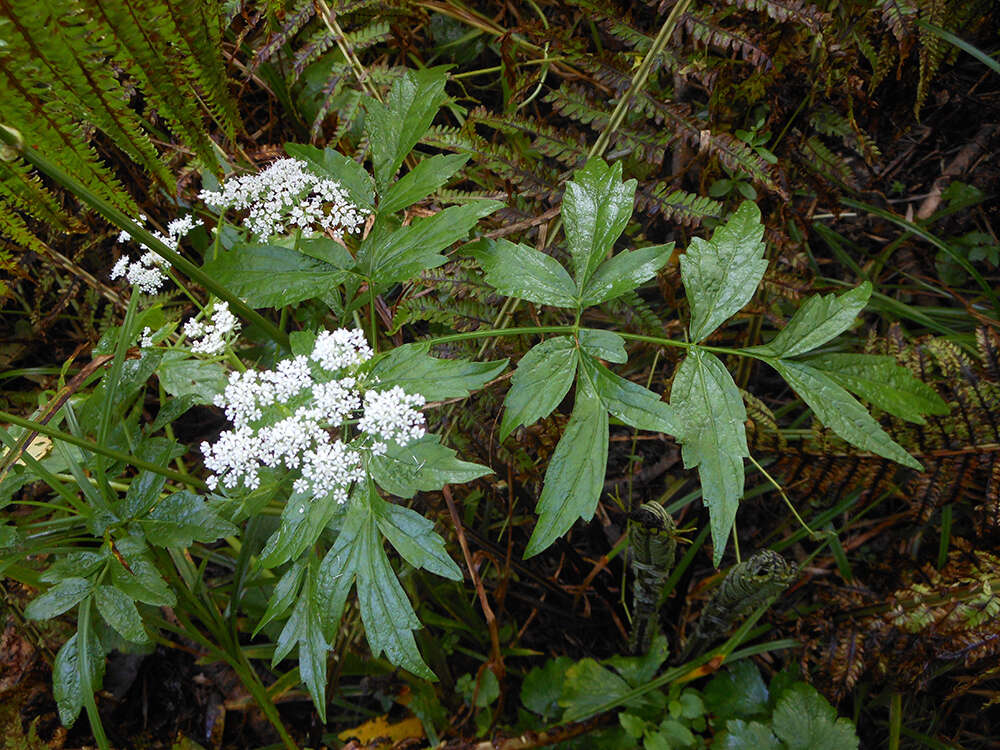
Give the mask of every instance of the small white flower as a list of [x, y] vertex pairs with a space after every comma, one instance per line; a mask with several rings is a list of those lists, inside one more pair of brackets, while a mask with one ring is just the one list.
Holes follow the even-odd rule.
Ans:
[[229, 334], [237, 332], [241, 326], [238, 320], [229, 310], [228, 302], [217, 302], [214, 306], [210, 323], [193, 317], [186, 322], [183, 329], [184, 333], [190, 340], [190, 348], [193, 353], [212, 355], [219, 354], [224, 350]]
[[296, 492], [304, 493], [309, 492], [318, 498], [332, 494], [335, 500], [341, 504], [348, 500], [348, 489], [354, 482], [364, 480], [365, 476], [361, 461], [361, 455], [339, 440], [319, 445], [313, 450], [306, 451], [303, 457], [302, 477], [294, 483], [293, 488]]
[[219, 191], [202, 190], [199, 197], [217, 210], [228, 208], [247, 211], [246, 227], [258, 238], [264, 240], [275, 234], [285, 233], [289, 227], [296, 227], [309, 237], [317, 225], [337, 236], [340, 231], [353, 232], [363, 225], [367, 212], [354, 205], [338, 182], [318, 177], [310, 172], [305, 161], [287, 158], [278, 160], [259, 173], [232, 178], [224, 182]]
[[365, 338], [364, 334], [361, 330], [338, 329], [334, 331], [323, 331], [318, 335], [310, 358], [318, 363], [326, 370], [331, 372], [350, 366], [359, 364], [370, 359], [373, 353]]
[[[145, 251], [137, 261], [132, 261], [128, 256], [124, 256], [117, 261], [110, 274], [112, 280], [125, 276], [131, 285], [138, 286], [141, 291], [150, 294], [157, 293], [167, 279], [164, 270], [170, 265], [165, 260], [155, 253], [140, 241], [140, 247]], [[158, 232], [151, 232], [155, 237], [172, 249], [177, 250], [181, 237], [202, 222], [189, 215], [172, 221], [168, 225], [168, 235], [165, 236]], [[123, 230], [118, 237], [118, 242], [125, 242], [132, 239], [130, 234]], [[141, 214], [137, 223], [145, 223], [146, 217]]]
[[362, 432], [370, 435], [376, 440], [372, 450], [382, 450], [381, 444], [390, 441], [402, 446], [425, 435], [425, 419], [422, 413], [414, 409], [425, 404], [425, 398], [419, 394], [408, 394], [398, 385], [386, 391], [366, 391], [364, 398], [364, 415], [358, 423], [358, 429]]
[[139, 339], [139, 343], [140, 347], [145, 348], [152, 347], [154, 343], [152, 339], [152, 329], [148, 326], [144, 327]]

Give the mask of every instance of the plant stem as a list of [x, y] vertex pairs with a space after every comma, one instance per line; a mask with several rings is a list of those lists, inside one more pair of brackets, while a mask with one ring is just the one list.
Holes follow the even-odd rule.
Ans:
[[139, 468], [159, 474], [175, 481], [203, 491], [207, 489], [207, 485], [202, 481], [185, 474], [162, 467], [129, 454], [114, 449], [108, 448], [41, 423], [19, 417], [4, 411], [0, 411], [0, 420], [19, 426], [82, 448], [93, 453], [127, 463]]

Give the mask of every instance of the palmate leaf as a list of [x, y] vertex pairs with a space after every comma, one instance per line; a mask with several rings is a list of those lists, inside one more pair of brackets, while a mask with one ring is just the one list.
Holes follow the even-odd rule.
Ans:
[[512, 384], [504, 401], [505, 409], [499, 432], [500, 442], [504, 441], [514, 429], [522, 425], [529, 425], [551, 413], [565, 396], [573, 382], [577, 370], [578, 350], [571, 336], [559, 336], [535, 345], [521, 358], [512, 379]]
[[675, 373], [670, 399], [679, 431], [676, 438], [681, 443], [684, 468], [698, 468], [704, 502], [708, 508], [714, 549], [713, 562], [717, 567], [721, 561], [743, 491], [745, 477], [743, 459], [749, 455], [745, 429], [746, 411], [738, 389], [722, 362], [712, 354], [693, 346]]
[[594, 158], [588, 161], [584, 168], [576, 171], [573, 180], [567, 183], [561, 209], [573, 273], [579, 289], [585, 289], [589, 280], [623, 231], [633, 211], [636, 180], [632, 179], [622, 183], [622, 162], [609, 166], [603, 160]]
[[759, 208], [751, 201], [744, 201], [723, 226], [716, 229], [710, 241], [694, 237], [680, 261], [681, 276], [691, 305], [690, 339], [694, 342], [702, 341], [745, 305], [753, 295], [767, 267], [767, 262], [764, 258], [763, 229]]
[[829, 375], [802, 362], [777, 359], [767, 361], [775, 368], [816, 415], [820, 422], [848, 442], [858, 447], [917, 470], [922, 470], [921, 464], [889, 437], [868, 411]]
[[524, 557], [528, 558], [545, 549], [566, 532], [578, 518], [588, 519], [593, 516], [602, 490], [608, 455], [608, 418], [606, 409], [587, 378], [578, 377], [574, 408], [569, 422], [552, 456], [546, 473], [542, 492], [537, 505], [538, 521], [525, 550]]
[[769, 356], [788, 358], [813, 350], [831, 340], [851, 326], [867, 303], [873, 289], [868, 281], [859, 286], [838, 296], [832, 294], [811, 296], [795, 313], [784, 328], [768, 344], [753, 348], [749, 351], [759, 351]]

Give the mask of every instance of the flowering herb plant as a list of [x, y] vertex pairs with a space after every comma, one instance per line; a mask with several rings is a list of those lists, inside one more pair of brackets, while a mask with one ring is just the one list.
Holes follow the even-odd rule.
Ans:
[[[385, 549], [386, 540], [406, 565], [459, 581], [463, 576], [431, 521], [399, 501], [485, 476], [490, 468], [462, 460], [434, 431], [434, 406], [484, 388], [507, 369], [507, 360], [481, 362], [431, 356], [433, 344], [507, 335], [544, 337], [519, 360], [505, 399], [499, 439], [552, 413], [575, 385], [572, 414], [549, 462], [526, 555], [536, 555], [596, 510], [605, 477], [610, 420], [671, 435], [681, 444], [685, 468], [697, 468], [710, 517], [715, 564], [721, 561], [743, 491], [746, 447], [744, 399], [718, 354], [757, 358], [777, 370], [825, 425], [852, 444], [912, 467], [920, 465], [889, 437], [850, 391], [893, 415], [916, 421], [945, 407], [937, 396], [889, 358], [841, 353], [810, 354], [848, 328], [868, 301], [870, 285], [807, 300], [784, 328], [762, 347], [734, 350], [711, 346], [708, 337], [749, 302], [766, 268], [760, 211], [747, 201], [709, 239], [693, 239], [679, 263], [691, 310], [685, 341], [584, 327], [583, 313], [647, 283], [670, 260], [674, 243], [614, 253], [614, 247], [632, 214], [635, 182], [622, 180], [621, 167], [592, 159], [567, 183], [562, 208], [567, 267], [541, 250], [503, 240], [481, 240], [462, 250], [481, 266], [483, 281], [501, 294], [568, 312], [572, 324], [472, 330], [380, 349], [389, 340], [380, 329], [379, 295], [448, 259], [442, 254], [502, 204], [482, 199], [409, 220], [400, 213], [443, 187], [468, 161], [465, 155], [438, 155], [416, 160], [411, 152], [444, 101], [445, 73], [432, 69], [399, 78], [385, 103], [369, 99], [365, 121], [373, 173], [334, 150], [288, 144], [284, 158], [258, 173], [207, 186], [200, 196], [218, 215], [200, 269], [177, 253], [182, 238], [203, 220], [183, 217], [156, 237], [91, 196], [89, 200], [144, 249], [137, 262], [124, 256], [111, 273], [135, 285], [124, 321], [104, 335], [93, 355], [110, 365], [87, 397], [72, 396], [101, 372], [96, 367], [32, 421], [3, 415], [25, 431], [0, 433], [6, 446], [4, 491], [40, 479], [51, 487], [62, 524], [54, 535], [35, 535], [5, 525], [0, 565], [7, 575], [44, 590], [26, 609], [28, 618], [47, 619], [77, 608], [77, 629], [55, 658], [55, 693], [63, 723], [70, 724], [85, 707], [99, 743], [107, 747], [93, 699], [109, 650], [185, 638], [232, 666], [290, 747], [294, 747], [238, 637], [237, 617], [250, 613], [275, 668], [297, 648], [297, 668], [277, 679], [280, 686], [303, 682], [325, 721], [327, 662], [353, 589], [371, 653], [422, 677], [434, 679], [413, 638], [421, 625]], [[629, 381], [607, 366], [627, 363], [629, 341], [686, 349], [668, 397]], [[196, 314], [181, 326], [140, 294], [159, 290], [173, 267], [214, 295]], [[217, 408], [226, 418], [218, 436], [191, 450], [172, 427], [194, 405]], [[287, 311], [302, 302], [299, 331], [255, 312], [263, 307]], [[36, 432], [56, 438], [54, 455], [38, 460], [24, 450]], [[26, 555], [48, 555], [52, 563], [40, 574], [22, 561]], [[159, 404], [155, 418], [148, 419], [147, 395]]]

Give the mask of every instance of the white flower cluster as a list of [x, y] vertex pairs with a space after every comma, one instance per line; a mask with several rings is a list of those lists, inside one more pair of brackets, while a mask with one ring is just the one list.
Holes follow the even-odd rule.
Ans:
[[[126, 255], [121, 256], [109, 275], [112, 280], [122, 277], [126, 277], [130, 284], [138, 286], [140, 290], [149, 294], [154, 294], [158, 292], [167, 278], [164, 272], [169, 263], [140, 242], [140, 246], [145, 252], [135, 261]], [[167, 236], [155, 230], [150, 233], [170, 248], [175, 250], [179, 247], [180, 239], [202, 222], [189, 215], [171, 221], [167, 227]], [[117, 239], [120, 244], [133, 239], [127, 231], [122, 231]], [[137, 223], [144, 223], [148, 217], [140, 214]]]
[[225, 347], [228, 335], [239, 331], [241, 325], [237, 318], [231, 313], [227, 302], [215, 302], [210, 321], [200, 320], [192, 318], [187, 321], [182, 329], [190, 341], [190, 349], [193, 353], [200, 354], [213, 355], [221, 353]]
[[[318, 498], [331, 497], [340, 503], [346, 502], [351, 485], [365, 478], [363, 455], [384, 455], [390, 441], [401, 446], [424, 436], [424, 415], [416, 409], [426, 403], [423, 395], [406, 393], [399, 385], [385, 391], [365, 390], [356, 377], [345, 373], [373, 356], [362, 332], [342, 329], [318, 334], [312, 353], [282, 360], [274, 370], [234, 372], [225, 389], [213, 402], [225, 411], [234, 428], [223, 432], [215, 443], [201, 443], [206, 467], [214, 473], [207, 480], [210, 487], [257, 489], [260, 484], [259, 472], [262, 467], [283, 468], [300, 472], [293, 485], [294, 492]], [[359, 415], [353, 436], [350, 419]]]
[[246, 225], [255, 236], [264, 241], [274, 234], [283, 234], [291, 227], [300, 229], [307, 238], [316, 230], [332, 232], [336, 237], [342, 232], [353, 232], [362, 225], [368, 212], [353, 204], [340, 184], [334, 180], [317, 177], [309, 171], [304, 161], [288, 158], [276, 161], [260, 173], [229, 179], [222, 184], [220, 191], [202, 190], [199, 197], [218, 211], [228, 207], [247, 211]]

